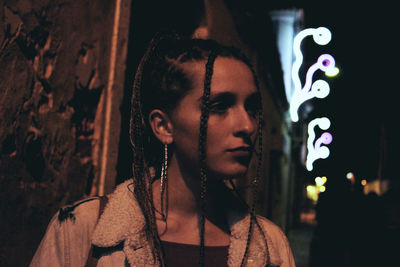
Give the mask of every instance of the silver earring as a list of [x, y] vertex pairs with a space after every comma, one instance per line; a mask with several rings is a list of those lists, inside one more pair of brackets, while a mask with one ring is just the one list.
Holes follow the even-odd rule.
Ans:
[[164, 195], [167, 182], [167, 178], [168, 160], [168, 145], [166, 144], [164, 144], [164, 157], [162, 162], [160, 180], [160, 184], [161, 182], [160, 189], [160, 199], [161, 209], [160, 214], [162, 218], [163, 221], [166, 221], [166, 215], [168, 204], [168, 195], [167, 193], [166, 200], [166, 205], [164, 210]]
[[167, 178], [168, 160], [168, 145], [166, 144], [164, 144], [164, 156], [161, 169], [161, 176], [160, 174], [161, 180], [161, 184], [160, 188], [161, 196], [162, 197], [165, 186], [166, 180], [167, 182]]

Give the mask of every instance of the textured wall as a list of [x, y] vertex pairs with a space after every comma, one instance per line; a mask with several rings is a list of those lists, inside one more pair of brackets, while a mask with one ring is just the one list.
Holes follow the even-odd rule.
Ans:
[[[114, 18], [114, 1], [76, 1], [70, 0], [50, 1], [16, 0], [4, 1], [0, 7], [0, 230], [0, 266], [25, 266], [30, 259], [42, 236], [49, 219], [60, 206], [78, 200], [90, 192], [93, 179], [97, 179], [99, 171], [99, 157], [104, 126], [104, 111], [103, 104], [108, 81], [110, 47]], [[122, 53], [127, 44], [125, 40], [118, 49]], [[120, 96], [113, 100], [118, 109]], [[115, 77], [121, 80], [121, 73]], [[114, 137], [118, 139], [119, 129]]]

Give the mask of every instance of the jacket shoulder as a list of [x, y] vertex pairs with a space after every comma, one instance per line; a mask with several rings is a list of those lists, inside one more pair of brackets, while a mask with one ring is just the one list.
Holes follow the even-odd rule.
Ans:
[[257, 220], [260, 225], [263, 229], [264, 231], [266, 230], [271, 233], [278, 234], [284, 234], [281, 228], [273, 222], [270, 220], [262, 216], [258, 215], [257, 216]]
[[271, 221], [266, 218], [261, 216], [257, 216], [257, 220], [263, 232], [272, 243], [274, 248], [276, 249], [276, 253], [278, 254], [282, 261], [281, 267], [291, 266], [295, 266], [294, 264], [294, 260], [292, 252], [287, 238], [285, 234], [280, 227]]
[[78, 215], [89, 214], [93, 214], [97, 212], [95, 212], [99, 207], [100, 197], [90, 197], [92, 198], [88, 198], [80, 200], [70, 205], [67, 205], [59, 209], [58, 213], [57, 214], [57, 218], [59, 223], [65, 222], [66, 220], [70, 220], [74, 222], [76, 221], [76, 216]]
[[288, 240], [285, 234], [281, 228], [273, 222], [266, 218], [258, 215], [257, 218], [258, 223], [263, 231], [265, 235], [266, 233], [271, 240], [275, 247], [280, 247], [287, 244], [288, 244]]
[[71, 205], [68, 205], [62, 208], [54, 215], [38, 248], [30, 264], [31, 267], [44, 266], [51, 262], [53, 266], [83, 266], [91, 246], [91, 235], [97, 222], [100, 202], [100, 199], [96, 197], [81, 200]]

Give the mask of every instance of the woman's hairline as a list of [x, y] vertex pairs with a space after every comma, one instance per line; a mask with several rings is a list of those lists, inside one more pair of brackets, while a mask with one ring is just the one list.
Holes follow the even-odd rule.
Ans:
[[[189, 81], [191, 87], [184, 91], [184, 92], [175, 105], [171, 110], [162, 110], [170, 115], [174, 112], [180, 104], [183, 99], [193, 90], [194, 90], [195, 86], [198, 86], [204, 90], [204, 84], [207, 58], [203, 58], [201, 59], [193, 59], [186, 61], [180, 63], [178, 59], [170, 60], [172, 66], [181, 70]], [[236, 60], [245, 64], [247, 68], [251, 69], [251, 65], [243, 59], [240, 58], [232, 54], [224, 55], [219, 54], [216, 59], [220, 58], [224, 58]], [[198, 65], [199, 69], [195, 70], [188, 66], [193, 64]], [[213, 68], [215, 68], [215, 64], [213, 64]], [[201, 77], [197, 76], [201, 74]], [[212, 86], [210, 89], [212, 90]]]

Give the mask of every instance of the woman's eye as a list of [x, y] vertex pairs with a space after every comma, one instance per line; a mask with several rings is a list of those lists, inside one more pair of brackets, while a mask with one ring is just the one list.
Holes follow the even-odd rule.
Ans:
[[216, 113], [223, 113], [229, 109], [231, 105], [229, 103], [225, 102], [215, 102], [210, 105], [210, 111]]
[[247, 112], [251, 115], [249, 116], [256, 117], [258, 115], [261, 109], [261, 107], [259, 105], [255, 104], [256, 105], [252, 105], [248, 106], [246, 110], [247, 110]]

